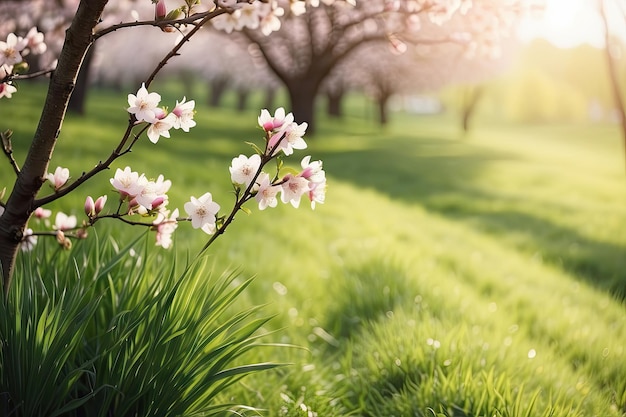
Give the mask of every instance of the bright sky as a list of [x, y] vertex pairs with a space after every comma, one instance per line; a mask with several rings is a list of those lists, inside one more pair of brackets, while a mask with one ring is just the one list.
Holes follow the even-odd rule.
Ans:
[[[558, 47], [567, 48], [586, 43], [599, 48], [604, 46], [604, 31], [603, 24], [597, 9], [597, 0], [546, 0], [546, 8], [539, 18], [529, 18], [524, 21], [518, 32], [521, 39], [527, 41], [537, 37], [545, 38]], [[618, 10], [608, 8], [607, 13], [609, 20], [615, 20], [615, 27], [625, 27], [623, 17]], [[626, 40], [626, 30], [620, 35]], [[615, 7], [614, 3], [608, 6]]]

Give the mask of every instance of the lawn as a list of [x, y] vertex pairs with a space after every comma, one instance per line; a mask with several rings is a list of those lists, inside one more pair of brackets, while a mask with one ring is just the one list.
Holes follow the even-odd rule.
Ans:
[[[242, 279], [256, 277], [239, 301], [242, 308], [263, 304], [261, 313], [275, 316], [263, 329], [270, 333], [264, 339], [305, 348], [270, 348], [254, 353], [256, 360], [286, 362], [292, 365], [246, 378], [224, 395], [266, 410], [260, 414], [272, 416], [437, 416], [626, 416], [626, 234], [626, 167], [617, 127], [602, 125], [515, 126], [479, 121], [470, 136], [462, 137], [452, 117], [395, 114], [391, 125], [382, 129], [367, 117], [369, 107], [355, 98], [344, 121], [322, 119], [318, 136], [308, 139], [309, 148], [288, 162], [296, 166], [304, 155], [323, 160], [329, 183], [325, 204], [312, 211], [305, 204], [298, 209], [286, 206], [239, 215], [230, 230], [210, 249], [209, 262], [214, 271], [236, 271]], [[116, 164], [155, 176], [162, 173], [173, 182], [170, 205], [181, 207], [188, 197], [210, 191], [224, 209], [232, 202], [228, 166], [233, 156], [252, 153], [245, 141], [260, 140], [255, 110], [239, 113], [230, 108], [212, 109], [199, 105], [196, 126], [189, 135], [178, 132], [154, 145], [143, 139], [130, 156]], [[68, 116], [51, 167], [66, 165], [75, 175], [106, 157], [125, 128], [125, 93], [92, 92], [87, 117]], [[41, 93], [27, 86], [10, 101], [0, 101], [0, 129], [14, 129], [18, 161], [35, 126]], [[53, 208], [81, 214], [85, 194], [96, 196], [110, 191], [107, 172]], [[176, 233], [176, 252], [181, 260], [200, 249], [206, 237], [181, 224]], [[97, 233], [109, 233], [128, 243], [136, 230], [100, 221]], [[10, 166], [0, 165], [0, 178], [9, 184]], [[173, 104], [176, 96], [168, 93], [163, 96]]]

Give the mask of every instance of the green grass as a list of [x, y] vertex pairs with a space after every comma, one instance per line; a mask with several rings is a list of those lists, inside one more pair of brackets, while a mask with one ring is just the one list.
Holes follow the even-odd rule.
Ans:
[[[626, 236], [626, 167], [617, 129], [611, 126], [508, 126], [480, 123], [469, 137], [463, 138], [451, 118], [396, 115], [392, 125], [382, 130], [363, 115], [364, 104], [355, 99], [344, 122], [323, 119], [317, 136], [291, 163], [296, 166], [305, 154], [323, 160], [329, 183], [327, 202], [316, 209], [284, 207], [239, 216], [231, 228], [208, 253], [216, 271], [240, 271], [242, 277], [257, 276], [240, 301], [242, 309], [263, 303], [262, 313], [277, 316], [263, 328], [276, 331], [274, 341], [302, 346], [307, 349], [271, 349], [255, 353], [251, 361], [293, 362], [292, 366], [248, 378], [227, 393], [236, 402], [265, 408], [264, 416], [305, 416], [309, 410], [319, 415], [400, 416], [617, 416], [626, 415]], [[232, 158], [251, 149], [242, 142], [260, 139], [255, 110], [243, 113], [200, 106], [197, 115], [198, 126], [186, 135], [176, 131], [171, 140], [163, 139], [156, 146], [143, 139], [130, 157], [118, 163], [155, 176], [162, 173], [173, 181], [171, 204], [180, 208], [189, 195], [198, 196], [209, 190], [225, 209], [231, 200], [228, 167]], [[51, 166], [66, 165], [75, 174], [104, 158], [124, 129], [125, 93], [102, 92], [92, 94], [87, 118], [68, 117]], [[0, 129], [13, 128], [18, 161], [35, 126], [38, 92], [26, 87], [10, 101], [0, 101]], [[54, 207], [81, 214], [85, 194], [99, 195], [110, 190], [106, 174]], [[197, 251], [206, 237], [181, 224], [176, 233], [178, 252]], [[109, 229], [121, 241], [132, 241], [133, 230], [101, 221], [96, 227]], [[0, 179], [12, 177], [8, 164], [0, 165]]]

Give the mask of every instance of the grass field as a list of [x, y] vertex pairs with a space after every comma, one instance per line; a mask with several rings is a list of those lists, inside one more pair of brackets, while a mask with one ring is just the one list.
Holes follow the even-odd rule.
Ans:
[[[308, 139], [309, 149], [290, 162], [296, 166], [303, 155], [323, 160], [329, 183], [326, 203], [315, 209], [284, 207], [240, 216], [209, 253], [215, 271], [231, 270], [257, 278], [241, 299], [242, 306], [265, 304], [262, 311], [276, 316], [266, 327], [269, 341], [298, 345], [306, 349], [269, 349], [258, 359], [293, 363], [287, 367], [249, 378], [227, 395], [261, 408], [270, 416], [437, 416], [626, 416], [626, 199], [626, 167], [617, 127], [598, 125], [558, 126], [516, 126], [479, 123], [469, 137], [462, 137], [452, 118], [395, 114], [392, 125], [382, 129], [366, 117], [368, 107], [355, 100], [345, 121], [323, 119], [317, 137]], [[155, 176], [162, 173], [173, 182], [170, 205], [181, 207], [190, 195], [198, 196], [209, 190], [224, 208], [231, 200], [228, 166], [232, 157], [252, 152], [244, 142], [261, 138], [256, 125], [257, 109], [242, 113], [199, 106], [196, 127], [187, 135], [178, 132], [154, 145], [143, 139], [130, 157], [116, 164]], [[106, 157], [125, 128], [125, 93], [92, 93], [86, 118], [68, 116], [51, 166], [64, 165], [77, 174]], [[12, 128], [18, 161], [34, 129], [41, 93], [26, 87], [10, 101], [0, 101], [0, 129]], [[81, 215], [85, 194], [99, 195], [110, 191], [107, 174], [54, 207]], [[199, 250], [205, 237], [182, 224], [176, 232], [178, 254]], [[97, 226], [130, 242], [134, 230], [101, 222]], [[2, 183], [12, 182], [8, 163], [0, 166]]]

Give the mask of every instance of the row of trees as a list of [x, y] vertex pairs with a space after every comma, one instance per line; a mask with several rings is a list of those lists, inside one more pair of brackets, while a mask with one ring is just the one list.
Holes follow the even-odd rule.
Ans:
[[[378, 103], [379, 119], [384, 124], [387, 120], [388, 99], [398, 92], [421, 92], [436, 89], [450, 82], [475, 82], [502, 70], [508, 60], [503, 58], [502, 39], [512, 30], [514, 20], [531, 7], [529, 2], [515, 1], [504, 7], [497, 1], [474, 2], [458, 1], [424, 1], [404, 2], [380, 1], [360, 2], [355, 6], [342, 2], [323, 2], [305, 14], [296, 13], [283, 1], [284, 14], [281, 29], [266, 37], [259, 29], [246, 28], [229, 34], [220, 29], [232, 30], [225, 15], [213, 20], [214, 26], [197, 34], [198, 41], [185, 46], [182, 55], [167, 66], [163, 72], [182, 75], [185, 80], [202, 79], [209, 85], [209, 103], [215, 106], [226, 88], [237, 90], [241, 107], [249, 91], [261, 87], [267, 92], [269, 100], [279, 87], [284, 87], [297, 120], [309, 122], [310, 133], [315, 131], [314, 101], [322, 94], [327, 96], [330, 114], [341, 114], [341, 99], [351, 90], [365, 91]], [[129, 39], [120, 32], [103, 40], [96, 51], [93, 80], [107, 84], [136, 84], [147, 71], [147, 64], [171, 45], [172, 37], [169, 33], [155, 34], [145, 27], [140, 37]], [[148, 45], [141, 41], [147, 37], [153, 40]]]

